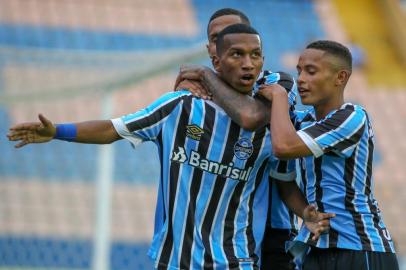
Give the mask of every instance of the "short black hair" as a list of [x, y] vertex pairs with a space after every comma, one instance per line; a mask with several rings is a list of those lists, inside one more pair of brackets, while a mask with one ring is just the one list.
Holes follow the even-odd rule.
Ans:
[[348, 68], [351, 72], [352, 70], [352, 56], [350, 51], [347, 47], [340, 43], [335, 41], [329, 40], [320, 40], [312, 42], [308, 45], [307, 45], [306, 49], [314, 49], [321, 50], [338, 58], [344, 61], [346, 68]]
[[219, 57], [221, 55], [224, 45], [224, 37], [228, 34], [251, 34], [258, 35], [259, 37], [259, 33], [252, 27], [248, 25], [244, 24], [234, 24], [226, 27], [221, 31], [218, 34], [216, 42], [216, 53]]
[[208, 32], [210, 23], [215, 19], [219, 17], [229, 15], [233, 15], [238, 16], [243, 24], [251, 25], [249, 18], [242, 12], [238, 10], [231, 8], [224, 8], [216, 11], [211, 16], [207, 25], [207, 34]]

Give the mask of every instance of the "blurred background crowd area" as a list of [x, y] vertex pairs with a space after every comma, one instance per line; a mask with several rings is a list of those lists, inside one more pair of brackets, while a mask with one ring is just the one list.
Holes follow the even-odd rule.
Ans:
[[262, 35], [266, 69], [287, 71], [296, 76], [295, 66], [299, 54], [306, 44], [317, 39], [333, 39], [348, 45], [353, 52], [355, 70], [346, 91], [346, 100], [365, 106], [373, 121], [377, 143], [374, 174], [376, 195], [386, 223], [395, 241], [400, 261], [406, 256], [406, 218], [402, 210], [406, 203], [406, 174], [405, 170], [406, 144], [406, 1], [392, 0], [223, 0], [0, 0], [0, 254], [0, 269], [151, 269], [152, 265], [146, 254], [152, 235], [159, 165], [155, 145], [146, 143], [135, 149], [127, 142], [121, 141], [111, 146], [82, 145], [58, 141], [43, 145], [30, 145], [18, 150], [6, 138], [8, 128], [17, 122], [36, 121], [39, 111], [55, 122], [71, 122], [95, 119], [108, 119], [139, 110], [164, 93], [172, 90], [179, 66], [185, 63], [197, 63], [210, 65], [205, 47], [207, 22], [213, 11], [226, 7], [239, 9], [248, 15], [253, 25]]

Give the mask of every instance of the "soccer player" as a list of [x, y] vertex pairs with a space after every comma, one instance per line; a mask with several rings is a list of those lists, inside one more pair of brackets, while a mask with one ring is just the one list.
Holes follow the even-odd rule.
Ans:
[[323, 40], [310, 43], [302, 53], [297, 64], [299, 93], [303, 104], [313, 106], [309, 110], [297, 113], [296, 131], [289, 118], [286, 90], [275, 85], [263, 87], [259, 92], [272, 102], [271, 117], [271, 129], [273, 149], [275, 155], [281, 158], [299, 158], [302, 178], [302, 188], [309, 202], [316, 203], [320, 211], [330, 211], [336, 213], [336, 217], [331, 220], [331, 227], [328, 234], [324, 234], [317, 241], [311, 240], [311, 233], [304, 226], [296, 239], [311, 246], [310, 252], [304, 259], [304, 269], [319, 270], [342, 270], [346, 269], [369, 270], [381, 270], [388, 269], [395, 270], [399, 268], [392, 239], [384, 223], [373, 192], [373, 173], [374, 134], [370, 119], [365, 109], [358, 105], [344, 102], [344, 90], [352, 71], [352, 59], [350, 51], [343, 45], [333, 41]]
[[[251, 25], [249, 18], [242, 12], [238, 10], [230, 8], [224, 8], [216, 11], [212, 14], [209, 20], [207, 27], [207, 34], [208, 42], [206, 45], [207, 51], [211, 60], [216, 54], [216, 42], [218, 33], [226, 27], [235, 24], [245, 24], [249, 26]], [[175, 84], [176, 90], [184, 90], [186, 89], [192, 92], [195, 96], [200, 97], [206, 99], [210, 99], [210, 93], [201, 88], [200, 84], [193, 80], [184, 79], [182, 80], [177, 80]], [[177, 79], [181, 79], [179, 76]]]
[[[293, 239], [296, 234], [298, 229], [297, 218], [294, 214], [282, 201], [278, 193], [277, 180], [271, 176], [265, 176], [270, 178], [269, 190], [270, 202], [269, 200], [266, 228], [262, 244], [261, 265], [261, 269], [274, 270], [294, 269], [295, 265], [290, 254], [286, 252], [285, 247], [286, 242]], [[229, 25], [240, 23], [251, 25], [248, 17], [241, 11], [229, 8], [225, 8], [216, 11], [210, 18], [207, 28], [208, 43], [206, 46], [211, 60], [216, 54], [216, 41], [219, 32]], [[179, 77], [175, 85], [177, 90], [187, 89], [195, 95], [209, 100], [212, 96], [202, 88], [199, 83], [193, 80], [183, 80]], [[282, 73], [272, 74], [278, 76], [277, 80], [289, 90], [296, 86], [293, 78], [286, 74]], [[288, 190], [292, 188], [292, 183], [282, 183]], [[264, 73], [269, 74], [266, 70]], [[267, 102], [263, 103], [267, 106]], [[268, 123], [264, 121], [264, 125]], [[217, 93], [215, 90], [213, 92]]]
[[[20, 124], [11, 128], [7, 138], [12, 141], [20, 141], [15, 147], [21, 147], [27, 144], [45, 142], [56, 139], [85, 143], [111, 143], [122, 138], [128, 139], [135, 144], [149, 140], [157, 143], [161, 164], [161, 176], [159, 186], [157, 213], [154, 235], [149, 253], [150, 257], [155, 261], [154, 268], [162, 269], [257, 269], [259, 247], [265, 226], [268, 183], [263, 176], [270, 173], [281, 178], [290, 176], [289, 166], [282, 169], [280, 161], [272, 157], [269, 130], [265, 128], [252, 132], [241, 128], [214, 102], [196, 98], [186, 91], [179, 91], [166, 94], [146, 108], [135, 113], [111, 120], [90, 121], [73, 124], [54, 125], [42, 115], [39, 116], [41, 122]], [[216, 43], [216, 54], [213, 58], [213, 63], [219, 77], [240, 93], [250, 95], [256, 79], [263, 66], [262, 45], [258, 33], [252, 28], [242, 23], [225, 28], [218, 36]], [[299, 205], [309, 229], [315, 233], [316, 238], [326, 229], [330, 215], [317, 212], [302, 201]]]
[[374, 146], [373, 130], [367, 113], [361, 106], [344, 102], [344, 89], [352, 71], [351, 55], [346, 47], [333, 41], [318, 41], [307, 46], [300, 58], [297, 67], [299, 75], [298, 82], [300, 96], [303, 104], [314, 106], [310, 111], [296, 112], [296, 131], [290, 119], [288, 97], [285, 89], [277, 85], [264, 86], [260, 93], [272, 102], [271, 115], [264, 104], [246, 95], [241, 95], [235, 92], [227, 85], [215, 78], [215, 74], [208, 68], [197, 66], [184, 67], [180, 77], [199, 80], [213, 95], [216, 100], [232, 118], [243, 127], [254, 129], [260, 127], [272, 117], [271, 128], [273, 151], [280, 158], [300, 158], [301, 187], [310, 203], [316, 203], [319, 211], [330, 211], [338, 214], [331, 221], [331, 230], [316, 241], [311, 240], [311, 233], [303, 226], [296, 240], [311, 246], [311, 250], [304, 262], [304, 269], [399, 269], [391, 237], [383, 222], [379, 208], [373, 194], [372, 162]]

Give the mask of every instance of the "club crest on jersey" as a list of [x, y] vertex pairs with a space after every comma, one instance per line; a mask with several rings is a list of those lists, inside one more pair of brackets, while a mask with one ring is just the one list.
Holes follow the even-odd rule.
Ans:
[[241, 138], [235, 143], [234, 148], [234, 155], [239, 159], [243, 160], [247, 159], [252, 155], [253, 151], [253, 145], [250, 139], [245, 138]]
[[200, 141], [202, 133], [203, 134], [204, 134], [204, 130], [198, 126], [194, 124], [186, 126], [186, 133], [187, 137], [188, 137], [194, 140]]
[[218, 162], [204, 158], [197, 152], [192, 150], [188, 156], [184, 148], [179, 146], [173, 150], [170, 160], [177, 163], [187, 164], [188, 165], [206, 172], [218, 175], [222, 177], [229, 178], [234, 180], [243, 181], [248, 181], [248, 180], [253, 168], [251, 166], [245, 169], [242, 169], [235, 167], [233, 161], [228, 164], [222, 164]]

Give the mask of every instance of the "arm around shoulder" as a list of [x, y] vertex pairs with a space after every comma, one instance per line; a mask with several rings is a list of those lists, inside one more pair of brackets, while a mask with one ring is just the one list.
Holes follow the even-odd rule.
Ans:
[[233, 89], [224, 82], [211, 70], [205, 70], [202, 82], [205, 87], [212, 93], [214, 102], [224, 109], [229, 116], [241, 127], [247, 130], [255, 130], [269, 123], [270, 107], [270, 103], [266, 100], [242, 94]]

